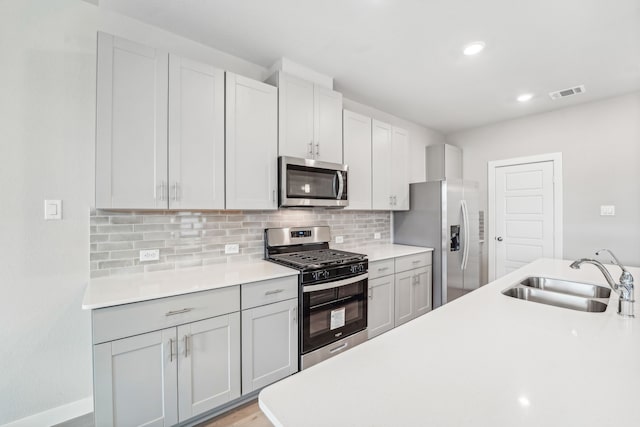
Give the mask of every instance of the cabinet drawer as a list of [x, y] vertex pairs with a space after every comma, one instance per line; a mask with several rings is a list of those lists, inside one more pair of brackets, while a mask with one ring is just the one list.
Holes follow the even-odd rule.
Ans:
[[418, 254], [400, 257], [395, 259], [395, 273], [400, 272], [431, 265], [431, 252], [427, 252]]
[[241, 290], [241, 305], [243, 310], [250, 308], [268, 304], [294, 298], [298, 298], [298, 275], [288, 277], [256, 282], [242, 285]]
[[376, 278], [394, 274], [395, 271], [394, 266], [394, 259], [392, 258], [390, 259], [382, 260], [369, 263], [368, 271], [370, 280]]
[[95, 344], [148, 332], [195, 321], [239, 311], [240, 307], [240, 286], [232, 286], [224, 288], [140, 302], [93, 310], [92, 319], [93, 343]]

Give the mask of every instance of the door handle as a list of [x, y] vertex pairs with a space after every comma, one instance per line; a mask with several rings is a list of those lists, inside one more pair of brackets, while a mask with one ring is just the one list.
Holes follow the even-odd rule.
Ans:
[[495, 238], [497, 241], [502, 242], [503, 240], [504, 239], [500, 236], [499, 236]]

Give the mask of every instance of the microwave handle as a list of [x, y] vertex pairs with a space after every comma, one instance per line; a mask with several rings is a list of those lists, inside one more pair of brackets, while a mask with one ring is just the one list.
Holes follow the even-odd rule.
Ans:
[[344, 189], [344, 180], [343, 176], [342, 171], [337, 171], [338, 185], [338, 189], [337, 198], [339, 201], [342, 197], [342, 196]]

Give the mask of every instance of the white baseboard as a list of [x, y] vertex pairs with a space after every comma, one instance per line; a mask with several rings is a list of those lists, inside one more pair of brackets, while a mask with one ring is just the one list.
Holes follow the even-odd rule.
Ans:
[[22, 427], [49, 426], [67, 421], [89, 413], [93, 411], [93, 397], [89, 397], [60, 406], [11, 422], [0, 427]]

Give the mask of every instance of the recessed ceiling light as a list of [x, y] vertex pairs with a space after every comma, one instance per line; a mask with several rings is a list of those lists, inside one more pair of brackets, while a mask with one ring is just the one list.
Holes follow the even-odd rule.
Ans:
[[533, 98], [533, 94], [529, 93], [525, 93], [518, 96], [517, 99], [518, 102], [527, 102], [529, 101]]
[[464, 55], [469, 56], [475, 55], [479, 53], [484, 49], [485, 45], [485, 43], [481, 41], [476, 41], [465, 46], [463, 50]]

